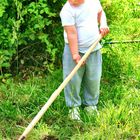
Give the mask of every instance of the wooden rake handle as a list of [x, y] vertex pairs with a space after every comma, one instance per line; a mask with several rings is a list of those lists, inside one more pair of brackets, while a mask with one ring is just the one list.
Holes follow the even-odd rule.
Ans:
[[90, 54], [94, 49], [101, 39], [102, 37], [101, 33], [98, 38], [88, 50], [81, 59], [71, 72], [61, 84], [54, 92], [46, 103], [41, 109], [38, 113], [34, 118], [32, 121], [25, 130], [18, 140], [24, 140], [28, 134], [33, 128], [40, 119], [42, 117], [49, 107], [54, 101], [60, 93], [68, 83], [77, 71], [81, 66], [83, 62], [87, 59]]

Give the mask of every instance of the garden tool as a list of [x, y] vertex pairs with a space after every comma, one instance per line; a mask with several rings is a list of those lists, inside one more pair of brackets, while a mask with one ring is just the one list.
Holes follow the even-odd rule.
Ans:
[[78, 63], [71, 72], [61, 84], [54, 92], [43, 107], [41, 109], [31, 122], [27, 127], [23, 133], [18, 140], [24, 140], [27, 136], [29, 132], [33, 129], [36, 124], [41, 118], [47, 110], [57, 97], [64, 88], [72, 78], [77, 71], [85, 61], [88, 57], [90, 54], [94, 49], [101, 39], [102, 37], [102, 35], [100, 34], [96, 41], [93, 44], [84, 55]]

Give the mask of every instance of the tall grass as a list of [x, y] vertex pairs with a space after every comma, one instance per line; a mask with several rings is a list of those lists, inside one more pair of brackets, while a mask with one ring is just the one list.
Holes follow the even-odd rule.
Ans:
[[[103, 68], [103, 74], [101, 84], [101, 92], [98, 107], [100, 115], [89, 116], [81, 109], [81, 114], [83, 122], [82, 124], [70, 121], [67, 116], [68, 109], [65, 105], [64, 97], [62, 92], [60, 96], [56, 100], [53, 104], [48, 110], [40, 121], [30, 134], [28, 138], [30, 140], [41, 140], [47, 138], [64, 140], [69, 139], [76, 140], [109, 139], [107, 140], [120, 139], [138, 139], [140, 126], [139, 115], [140, 85], [139, 87], [140, 81], [140, 52], [138, 43], [133, 46], [125, 45], [119, 45], [112, 47], [107, 47], [102, 50], [104, 63]], [[28, 124], [48, 99], [55, 89], [59, 86], [62, 81], [62, 70], [56, 70], [52, 75], [44, 77], [32, 77], [26, 81], [20, 82], [15, 82], [14, 79], [8, 79], [3, 83], [1, 83], [0, 88], [0, 130], [1, 130], [0, 137], [2, 139], [10, 140], [15, 139], [20, 135]]]
[[[68, 109], [65, 105], [63, 91], [55, 101], [42, 118], [29, 135], [27, 139], [30, 140], [53, 140], [57, 139], [62, 140], [116, 140], [124, 139], [133, 140], [138, 140], [140, 136], [140, 123], [139, 116], [140, 112], [139, 108], [140, 104], [140, 56], [140, 43], [135, 44], [127, 44], [107, 45], [102, 49], [103, 59], [103, 71], [101, 83], [101, 92], [98, 107], [99, 115], [88, 116], [81, 107], [81, 117], [83, 123], [72, 122], [67, 116]], [[37, 76], [31, 75], [30, 78], [22, 81], [19, 78], [3, 79], [0, 85], [0, 140], [15, 140], [21, 135], [25, 128], [31, 121], [48, 99], [55, 89], [59, 86], [62, 81], [62, 69], [58, 69], [50, 75]], [[138, 9], [138, 7], [132, 7], [132, 3], [129, 2], [137, 3], [138, 1], [129, 1], [123, 0], [120, 5], [130, 12], [124, 15], [126, 18], [121, 20], [123, 17], [123, 13], [121, 17], [117, 17], [117, 10], [120, 1], [112, 1], [108, 0], [104, 2], [107, 10], [109, 10], [111, 3], [115, 6], [116, 11], [112, 10], [115, 15], [114, 16], [110, 14], [111, 21], [109, 21], [111, 31], [109, 36], [104, 40], [107, 40], [111, 38], [115, 40], [130, 39], [139, 39], [140, 33], [139, 27], [140, 23], [138, 11], [130, 11], [130, 9]], [[132, 8], [124, 7], [129, 5]], [[122, 12], [122, 9], [118, 10]], [[109, 12], [106, 14], [109, 15]]]

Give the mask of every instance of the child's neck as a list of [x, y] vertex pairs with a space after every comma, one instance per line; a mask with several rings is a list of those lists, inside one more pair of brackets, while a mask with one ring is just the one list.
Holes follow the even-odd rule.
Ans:
[[76, 7], [79, 6], [84, 3], [84, 0], [80, 1], [76, 0], [68, 0], [71, 5]]

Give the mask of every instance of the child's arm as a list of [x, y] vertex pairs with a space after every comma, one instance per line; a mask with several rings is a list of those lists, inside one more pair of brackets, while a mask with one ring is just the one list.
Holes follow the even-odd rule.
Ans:
[[98, 13], [98, 21], [100, 25], [100, 33], [104, 36], [108, 34], [109, 32], [109, 27], [108, 27], [105, 13], [103, 10], [104, 9], [100, 9]]
[[79, 56], [78, 47], [78, 37], [76, 28], [73, 24], [72, 26], [64, 26], [64, 30], [66, 31], [68, 40], [71, 53], [73, 59], [76, 63], [77, 64], [81, 58], [80, 54]]

